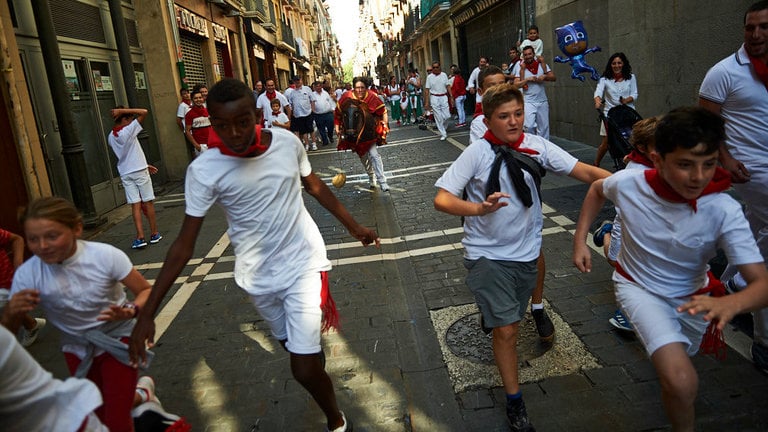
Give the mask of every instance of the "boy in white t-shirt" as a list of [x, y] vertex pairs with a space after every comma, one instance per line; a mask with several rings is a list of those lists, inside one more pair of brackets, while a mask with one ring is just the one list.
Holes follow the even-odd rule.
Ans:
[[141, 125], [148, 114], [148, 110], [141, 108], [126, 108], [119, 106], [111, 110], [111, 115], [114, 119], [114, 126], [108, 136], [108, 142], [118, 160], [117, 167], [126, 196], [127, 203], [131, 205], [133, 219], [136, 230], [136, 237], [132, 244], [132, 249], [140, 249], [148, 246], [144, 236], [142, 221], [142, 211], [146, 216], [150, 226], [150, 244], [158, 243], [162, 238], [157, 227], [154, 203], [155, 196], [150, 175], [157, 173], [157, 168], [148, 164], [142, 148], [137, 137], [143, 129]]
[[520, 321], [524, 315], [537, 278], [537, 260], [540, 254], [543, 222], [541, 202], [538, 191], [543, 170], [589, 182], [608, 176], [607, 171], [580, 162], [564, 150], [539, 136], [523, 133], [524, 112], [523, 95], [511, 84], [501, 84], [490, 88], [483, 95], [483, 110], [488, 130], [483, 138], [467, 147], [436, 183], [438, 190], [434, 203], [436, 209], [457, 216], [464, 216], [464, 230], [465, 266], [469, 271], [466, 281], [475, 298], [486, 325], [493, 328], [494, 355], [507, 396], [507, 417], [513, 431], [532, 431], [518, 382], [518, 361], [516, 349]]
[[189, 165], [186, 177], [186, 214], [178, 236], [170, 248], [147, 303], [142, 309], [131, 340], [131, 360], [137, 364], [144, 361], [146, 342], [153, 343], [154, 333], [153, 317], [166, 293], [191, 257], [206, 213], [215, 202], [227, 212], [228, 234], [236, 252], [234, 280], [250, 297], [260, 314], [270, 326], [273, 336], [289, 351], [292, 375], [309, 392], [325, 414], [329, 431], [337, 432], [352, 430], [337, 404], [332, 383], [324, 368], [324, 358], [321, 347], [321, 330], [334, 325], [335, 308], [329, 294], [327, 272], [331, 268], [321, 233], [303, 203], [301, 187], [336, 217], [354, 237], [366, 245], [380, 242], [376, 232], [357, 223], [324, 183], [312, 170], [304, 147], [294, 133], [278, 128], [261, 130], [251, 90], [237, 79], [225, 78], [211, 88], [207, 100], [212, 127], [211, 148]]
[[533, 47], [535, 55], [540, 63], [544, 63], [543, 54], [543, 42], [539, 36], [539, 31], [538, 26], [532, 25], [528, 30], [526, 39], [518, 43], [518, 48], [521, 50], [527, 46]]
[[[714, 328], [721, 330], [736, 314], [768, 305], [768, 273], [739, 203], [723, 192], [730, 187], [730, 174], [717, 166], [719, 145], [725, 138], [723, 119], [703, 108], [674, 109], [660, 121], [655, 132], [655, 151], [651, 154], [656, 170], [624, 170], [591, 185], [583, 204], [575, 233], [573, 261], [580, 271], [591, 271], [591, 257], [586, 241], [589, 227], [608, 197], [620, 211], [622, 218], [622, 242], [613, 276], [617, 300], [630, 319], [659, 376], [663, 405], [674, 430], [694, 431], [695, 422], [694, 404], [698, 388], [698, 378], [690, 357], [701, 349], [718, 355], [726, 347]], [[715, 256], [718, 247], [724, 250], [729, 262], [738, 266], [748, 283], [744, 291], [723, 297], [725, 291], [721, 283], [708, 273], [708, 261]]]
[[276, 98], [270, 102], [271, 112], [270, 116], [264, 116], [269, 119], [265, 122], [267, 128], [279, 127], [284, 129], [289, 130], [290, 126], [290, 120], [285, 112], [283, 112], [281, 102]]

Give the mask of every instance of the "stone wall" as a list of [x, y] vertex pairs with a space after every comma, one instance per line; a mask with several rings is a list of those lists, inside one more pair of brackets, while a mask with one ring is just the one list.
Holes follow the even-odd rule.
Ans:
[[548, 90], [550, 105], [552, 135], [596, 145], [599, 143], [597, 114], [594, 108], [593, 95], [596, 83], [588, 79], [583, 83], [570, 77], [571, 69], [568, 64], [553, 63], [554, 56], [562, 54], [557, 46], [554, 32], [555, 28], [579, 19], [583, 21], [588, 33], [590, 47], [599, 45], [603, 51], [587, 55], [585, 60], [602, 74], [610, 54], [620, 51], [626, 53], [638, 80], [638, 100], [635, 107], [643, 117], [661, 114], [674, 107], [697, 104], [699, 86], [708, 69], [720, 60], [738, 49], [743, 40], [743, 17], [746, 9], [757, 0], [703, 0], [536, 0], [536, 23], [540, 29], [540, 35], [544, 42], [544, 53], [546, 60], [554, 69], [557, 80]]

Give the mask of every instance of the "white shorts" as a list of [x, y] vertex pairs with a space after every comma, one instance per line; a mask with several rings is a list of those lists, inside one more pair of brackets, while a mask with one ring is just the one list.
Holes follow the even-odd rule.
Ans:
[[622, 310], [629, 319], [649, 356], [662, 346], [678, 342], [684, 344], [689, 356], [695, 355], [698, 351], [703, 336], [709, 323], [703, 319], [703, 315], [691, 315], [687, 313], [677, 313], [676, 308], [688, 301], [688, 298], [666, 298], [650, 292], [633, 282], [614, 272], [613, 280], [615, 285], [616, 298]]
[[617, 214], [614, 219], [612, 229], [610, 235], [610, 245], [609, 243], [607, 258], [612, 261], [617, 261], [621, 245], [621, 217]]
[[121, 176], [121, 181], [124, 188], [128, 204], [153, 201], [155, 198], [152, 183], [148, 169], [144, 169]]
[[600, 136], [607, 136], [607, 133], [604, 120], [603, 122], [602, 120], [600, 123]]
[[294, 285], [283, 290], [262, 295], [251, 295], [251, 300], [258, 311], [268, 324], [274, 337], [279, 340], [287, 340], [286, 349], [290, 352], [296, 354], [313, 354], [321, 352], [321, 326], [322, 312], [320, 307], [322, 282], [320, 272], [310, 272], [299, 278]]

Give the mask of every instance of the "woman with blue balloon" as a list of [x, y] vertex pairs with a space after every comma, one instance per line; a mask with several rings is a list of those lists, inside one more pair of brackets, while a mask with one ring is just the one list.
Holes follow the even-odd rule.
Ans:
[[[626, 56], [623, 52], [618, 52], [611, 55], [608, 61], [604, 71], [598, 83], [594, 94], [595, 108], [600, 110], [602, 105], [603, 113], [607, 116], [610, 109], [619, 105], [627, 105], [634, 110], [634, 103], [638, 97], [637, 82], [635, 77], [632, 73], [631, 66]], [[598, 166], [608, 150], [608, 142], [605, 124], [601, 121], [600, 135], [602, 136], [602, 140], [597, 152], [594, 165]]]

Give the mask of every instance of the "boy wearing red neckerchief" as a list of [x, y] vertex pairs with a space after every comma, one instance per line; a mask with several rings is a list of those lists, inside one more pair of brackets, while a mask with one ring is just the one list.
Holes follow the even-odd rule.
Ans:
[[332, 383], [324, 368], [324, 357], [321, 347], [321, 331], [328, 325], [333, 326], [335, 308], [328, 292], [327, 272], [331, 267], [321, 233], [303, 203], [302, 187], [343, 224], [351, 235], [365, 244], [381, 244], [376, 232], [358, 224], [320, 178], [313, 172], [303, 145], [294, 134], [281, 128], [262, 129], [251, 90], [240, 81], [226, 77], [211, 88], [207, 101], [212, 126], [210, 148], [188, 166], [185, 186], [186, 214], [178, 236], [170, 248], [148, 300], [142, 308], [132, 335], [130, 350], [131, 361], [135, 364], [145, 361], [145, 343], [154, 344], [154, 316], [163, 298], [191, 257], [206, 214], [216, 202], [227, 212], [229, 238], [236, 252], [235, 281], [250, 297], [260, 314], [269, 325], [273, 335], [290, 354], [291, 369], [296, 380], [309, 392], [325, 414], [328, 428], [332, 432], [352, 431], [351, 426], [338, 407]]
[[[483, 94], [483, 109], [488, 130], [484, 137], [468, 146], [435, 184], [439, 189], [434, 200], [435, 209], [464, 218], [465, 267], [469, 270], [466, 282], [473, 294], [486, 326], [493, 328], [493, 342], [494, 354], [507, 396], [507, 418], [513, 431], [532, 431], [518, 381], [517, 341], [520, 321], [525, 314], [537, 277], [537, 262], [541, 248], [543, 218], [538, 186], [542, 168], [560, 175], [567, 175], [584, 182], [591, 182], [609, 175], [605, 170], [582, 163], [561, 148], [539, 136], [523, 133], [524, 115], [523, 95], [513, 84], [503, 83], [486, 89]], [[531, 158], [531, 164], [520, 162], [520, 158]], [[461, 198], [466, 190], [466, 199]]]
[[[629, 317], [659, 376], [663, 405], [675, 431], [693, 431], [695, 423], [694, 403], [698, 389], [698, 377], [689, 357], [696, 353], [705, 334], [715, 334], [715, 327], [707, 328], [710, 322], [721, 330], [734, 315], [768, 305], [768, 273], [739, 203], [723, 192], [730, 186], [730, 175], [717, 167], [718, 149], [725, 136], [722, 118], [702, 108], [687, 107], [673, 110], [659, 122], [655, 135], [655, 151], [651, 154], [656, 170], [624, 170], [592, 184], [583, 204], [575, 233], [573, 262], [581, 272], [591, 271], [591, 257], [586, 241], [589, 226], [608, 197], [622, 214], [622, 244], [613, 278], [618, 303]], [[738, 266], [748, 283], [744, 291], [718, 298], [725, 291], [708, 273], [708, 261], [715, 256], [718, 246], [724, 250], [730, 263]]]

